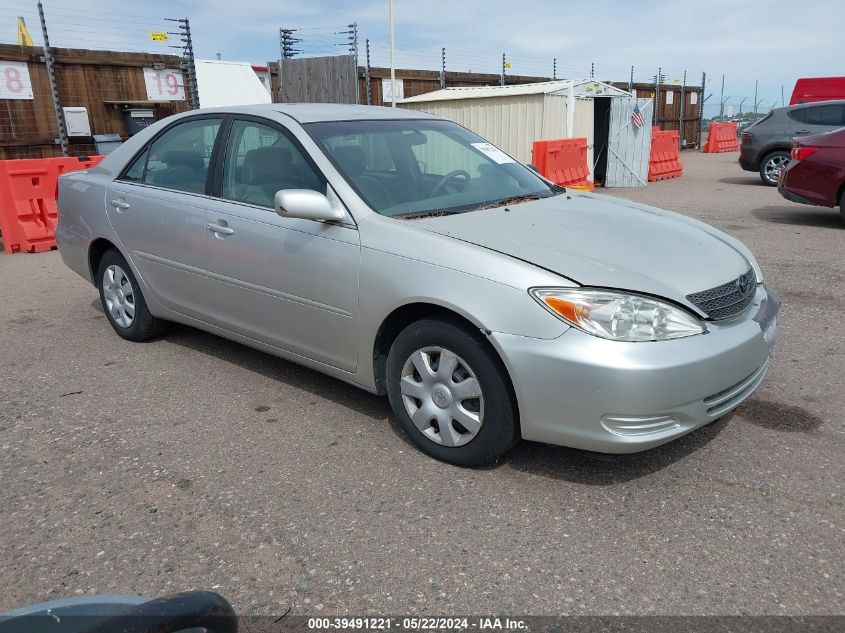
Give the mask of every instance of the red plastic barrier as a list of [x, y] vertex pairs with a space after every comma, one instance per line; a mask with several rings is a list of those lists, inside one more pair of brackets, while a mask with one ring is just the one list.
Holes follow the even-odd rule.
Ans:
[[49, 251], [56, 246], [54, 231], [57, 219], [56, 205], [58, 177], [65, 173], [93, 167], [102, 160], [103, 156], [93, 156], [80, 159], [73, 157], [8, 160], [0, 160], [0, 232], [5, 253]]
[[739, 145], [737, 137], [737, 126], [736, 122], [715, 123], [710, 124], [707, 141], [701, 152], [708, 153], [717, 153], [735, 151], [739, 151]]
[[589, 178], [586, 138], [575, 138], [571, 139], [545, 140], [535, 141], [532, 148], [532, 162], [538, 169], [539, 173], [548, 179], [562, 186], [579, 189], [594, 190], [594, 183]]
[[662, 131], [657, 127], [652, 127], [652, 139], [649, 163], [648, 182], [680, 177], [683, 173], [683, 167], [680, 161], [679, 148], [679, 132], [674, 130]]

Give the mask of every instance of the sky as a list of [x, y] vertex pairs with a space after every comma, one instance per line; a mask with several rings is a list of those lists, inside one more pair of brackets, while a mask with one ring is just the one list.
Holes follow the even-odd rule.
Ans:
[[[550, 75], [556, 57], [558, 78], [588, 77], [593, 63], [597, 80], [627, 81], [633, 64], [636, 81], [649, 81], [661, 67], [667, 81], [682, 80], [685, 70], [689, 84], [700, 84], [702, 71], [707, 73], [708, 115], [720, 105], [721, 77], [724, 73], [726, 105], [736, 111], [744, 98], [744, 111], [752, 110], [756, 80], [760, 111], [781, 103], [781, 85], [787, 102], [797, 77], [845, 75], [845, 0], [768, 0], [764, 3], [712, 0], [395, 0], [396, 62], [398, 67], [440, 69], [441, 47], [446, 47], [447, 70], [499, 72], [504, 52], [512, 74]], [[346, 25], [358, 22], [360, 63], [364, 63], [364, 39], [370, 39], [372, 65], [388, 64], [388, 0], [137, 0], [43, 0], [52, 44], [58, 46], [160, 50], [149, 39], [149, 30], [174, 28], [162, 18], [189, 16], [197, 58], [214, 59], [218, 52], [222, 58], [259, 64], [279, 58], [278, 28], [302, 29], [298, 34], [305, 55], [345, 51]], [[34, 1], [27, 0], [0, 0], [3, 41], [15, 41], [15, 15], [24, 15], [37, 44], [41, 41]]]

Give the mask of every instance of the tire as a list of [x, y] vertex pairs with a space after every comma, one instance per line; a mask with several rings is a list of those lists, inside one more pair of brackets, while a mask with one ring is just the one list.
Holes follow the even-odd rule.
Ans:
[[[408, 436], [424, 452], [439, 460], [465, 467], [481, 466], [496, 461], [518, 441], [518, 419], [512, 387], [499, 358], [478, 332], [459, 324], [437, 319], [424, 319], [409, 325], [394, 340], [387, 358], [387, 391], [394, 414]], [[453, 370], [447, 375], [444, 362]]]
[[843, 221], [845, 221], [845, 189], [843, 189], [843, 190], [840, 194], [839, 203], [840, 213], [842, 217]]
[[759, 171], [761, 180], [765, 185], [772, 186], [777, 186], [779, 173], [789, 163], [791, 156], [789, 152], [781, 150], [777, 150], [765, 155], [761, 161]]
[[138, 283], [124, 257], [115, 249], [110, 249], [102, 255], [97, 272], [97, 284], [104, 313], [117, 334], [123, 338], [131, 341], [140, 342], [160, 335], [166, 327], [166, 322], [155, 317], [150, 313]]

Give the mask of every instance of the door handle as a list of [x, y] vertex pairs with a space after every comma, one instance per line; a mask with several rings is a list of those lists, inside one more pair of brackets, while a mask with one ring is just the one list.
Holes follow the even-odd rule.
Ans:
[[796, 133], [796, 135], [801, 135], [808, 134], [811, 132], [808, 130], [798, 130]]
[[231, 235], [235, 232], [232, 228], [213, 223], [207, 223], [207, 229], [212, 232], [221, 235]]
[[130, 208], [130, 204], [124, 201], [119, 200], [115, 199], [116, 200], [111, 200], [111, 204], [116, 208], [121, 209], [128, 209]]

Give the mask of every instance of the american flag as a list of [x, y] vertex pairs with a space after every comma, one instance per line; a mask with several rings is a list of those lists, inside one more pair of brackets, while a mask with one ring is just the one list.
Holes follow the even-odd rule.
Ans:
[[631, 117], [631, 122], [635, 129], [638, 129], [644, 125], [644, 120], [637, 103], [635, 103], [633, 111]]

